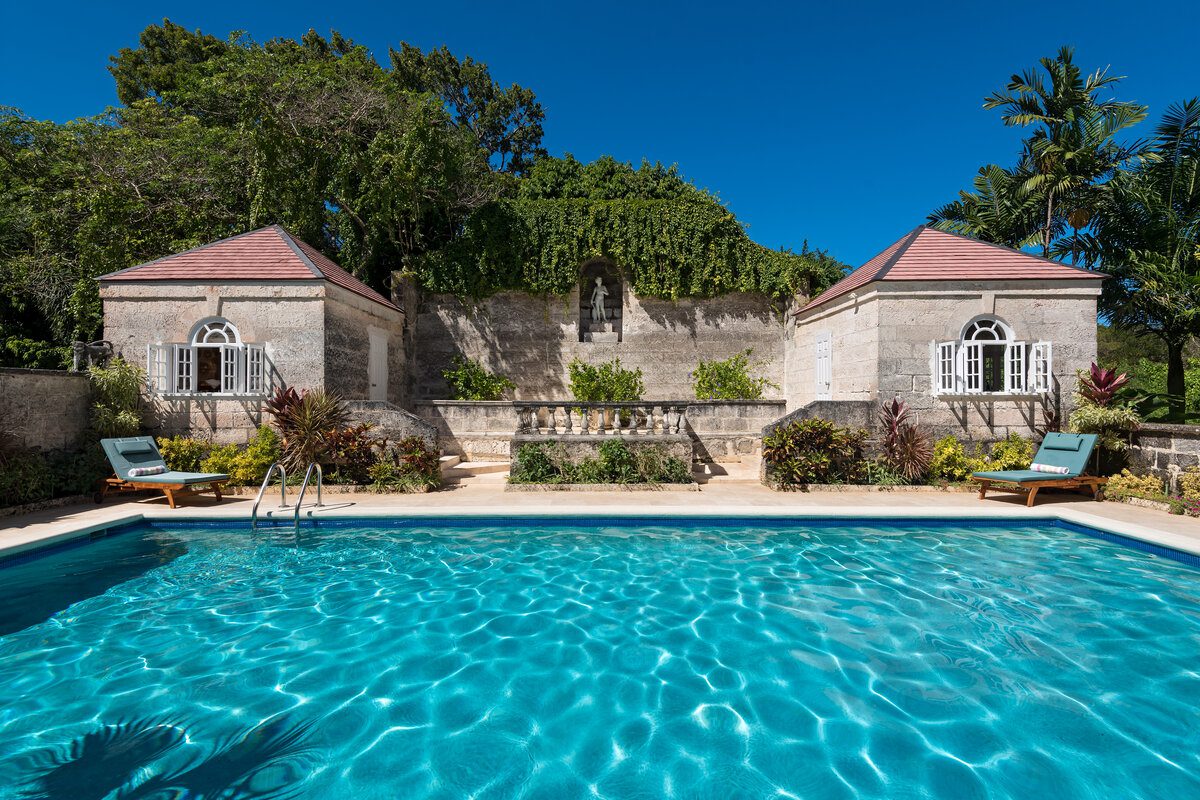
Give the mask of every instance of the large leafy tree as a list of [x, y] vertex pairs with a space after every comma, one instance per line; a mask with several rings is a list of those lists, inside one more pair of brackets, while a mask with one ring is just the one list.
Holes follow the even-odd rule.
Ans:
[[1157, 127], [1150, 153], [1136, 168], [1121, 173], [1100, 191], [1096, 216], [1089, 231], [1077, 233], [1059, 247], [1079, 252], [1085, 262], [1103, 269], [1112, 277], [1105, 282], [1101, 301], [1104, 312], [1113, 324], [1150, 333], [1161, 339], [1167, 348], [1167, 388], [1173, 416], [1182, 414], [1185, 383], [1184, 350], [1191, 337], [1200, 335], [1200, 97], [1170, 107]]
[[1024, 161], [1015, 169], [1007, 169], [997, 165], [987, 165], [981, 168], [973, 181], [973, 191], [961, 191], [958, 199], [934, 211], [929, 219], [937, 228], [1019, 249], [1036, 244], [1040, 238], [1039, 230], [1041, 205], [1040, 198], [1024, 189], [1032, 174], [1028, 161]]
[[460, 60], [444, 46], [425, 53], [413, 45], [402, 43], [400, 49], [390, 49], [391, 77], [400, 88], [408, 91], [434, 94], [445, 103], [456, 124], [473, 133], [495, 167], [502, 171], [515, 174], [524, 174], [545, 151], [542, 147], [544, 112], [532, 91], [516, 84], [504, 88], [493, 79], [487, 66], [468, 57]]

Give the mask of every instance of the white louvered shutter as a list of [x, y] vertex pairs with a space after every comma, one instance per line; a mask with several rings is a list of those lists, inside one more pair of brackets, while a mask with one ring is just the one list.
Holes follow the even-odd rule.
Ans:
[[935, 355], [935, 393], [940, 394], [954, 393], [956, 389], [956, 350], [954, 342], [942, 342], [936, 344]]
[[190, 393], [195, 391], [194, 348], [188, 345], [176, 344], [171, 346], [173, 351], [172, 366], [173, 383], [172, 388], [173, 393]]
[[221, 392], [229, 394], [237, 393], [240, 388], [240, 353], [237, 345], [221, 345]]
[[1005, 362], [1005, 388], [1008, 393], [1022, 393], [1026, 391], [1026, 342], [1010, 342], [1006, 347]]
[[170, 346], [159, 344], [148, 344], [147, 349], [147, 389], [154, 394], [163, 394], [168, 392], [170, 388], [171, 364], [171, 357]]
[[981, 393], [983, 389], [983, 345], [975, 342], [969, 342], [963, 346], [961, 353], [962, 359], [963, 390], [967, 393]]
[[1052, 363], [1052, 343], [1048, 341], [1039, 341], [1032, 344], [1032, 390], [1038, 393], [1049, 393], [1051, 389]]
[[246, 364], [246, 382], [245, 391], [250, 394], [260, 395], [265, 393], [265, 355], [262, 345], [248, 345], [245, 352]]

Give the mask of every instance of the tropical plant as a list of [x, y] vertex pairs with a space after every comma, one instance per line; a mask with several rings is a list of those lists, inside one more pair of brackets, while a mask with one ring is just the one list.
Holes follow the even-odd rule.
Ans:
[[1023, 159], [1017, 167], [1011, 170], [992, 164], [982, 166], [973, 181], [973, 191], [960, 190], [958, 199], [934, 211], [928, 218], [933, 227], [1018, 249], [1038, 243], [1041, 202], [1037, 195], [1026, 190], [1026, 185], [1033, 176], [1028, 159]]
[[372, 491], [383, 493], [396, 492], [418, 492], [436, 488], [441, 482], [439, 455], [422, 437], [407, 437], [393, 443], [386, 444], [380, 448], [375, 462], [369, 467], [370, 487]]
[[1200, 467], [1191, 467], [1179, 474], [1177, 481], [1177, 490], [1179, 494], [1184, 500], [1193, 501], [1200, 501]]
[[787, 489], [803, 488], [811, 483], [855, 483], [861, 478], [862, 450], [867, 434], [865, 430], [840, 427], [829, 421], [818, 418], [810, 418], [783, 425], [770, 432], [763, 440], [763, 457], [767, 468], [766, 477], [776, 488]]
[[303, 470], [312, 462], [321, 463], [323, 467], [332, 463], [330, 453], [331, 438], [338, 429], [345, 427], [349, 419], [349, 411], [345, 403], [336, 395], [321, 389], [309, 390], [299, 393], [290, 387], [278, 390], [266, 401], [265, 410], [271, 414], [282, 438], [282, 462], [289, 471]]
[[1116, 397], [1119, 390], [1130, 382], [1126, 373], [1117, 374], [1115, 370], [1102, 368], [1093, 361], [1087, 374], [1080, 374], [1079, 379], [1078, 391], [1080, 396], [1089, 403], [1101, 407], [1109, 406]]
[[455, 400], [482, 401], [493, 401], [501, 399], [505, 391], [516, 388], [514, 383], [505, 376], [489, 372], [481, 363], [460, 354], [453, 357], [450, 368], [441, 372], [450, 389], [450, 399]]
[[931, 479], [957, 483], [967, 480], [972, 473], [980, 469], [979, 460], [968, 456], [965, 446], [954, 434], [947, 434], [935, 443], [930, 463], [929, 474]]
[[754, 349], [748, 349], [727, 359], [708, 361], [701, 360], [692, 376], [695, 395], [698, 400], [760, 400], [768, 387], [778, 390], [779, 386], [765, 377], [755, 377], [750, 374], [752, 368], [762, 366], [761, 362], [752, 364], [750, 360]]
[[101, 437], [118, 437], [135, 435], [140, 431], [142, 423], [141, 406], [141, 394], [145, 381], [145, 371], [140, 367], [117, 356], [106, 366], [102, 367], [93, 365], [88, 367], [88, 375], [93, 393], [92, 426]]
[[370, 469], [378, 461], [377, 450], [386, 444], [370, 434], [371, 426], [366, 424], [337, 427], [327, 430], [323, 437], [324, 450], [321, 460], [323, 469], [330, 468], [328, 477], [332, 483], [363, 484], [370, 480]]
[[891, 401], [882, 404], [878, 416], [883, 432], [882, 444], [886, 463], [906, 480], [912, 482], [920, 480], [928, 472], [933, 455], [933, 451], [928, 435], [914, 424], [912, 411], [901, 398], [896, 397]]

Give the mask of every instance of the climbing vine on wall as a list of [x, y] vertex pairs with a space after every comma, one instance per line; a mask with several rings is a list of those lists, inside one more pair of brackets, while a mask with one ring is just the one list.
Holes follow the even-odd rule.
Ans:
[[799, 253], [771, 250], [751, 241], [737, 219], [719, 203], [691, 200], [610, 200], [558, 199], [550, 200], [500, 200], [481, 207], [468, 217], [462, 234], [447, 247], [425, 254], [414, 262], [412, 273], [426, 290], [480, 298], [505, 290], [522, 290], [542, 294], [566, 294], [576, 286], [582, 263], [601, 256], [615, 263], [636, 295], [669, 299], [716, 296], [732, 292], [762, 292], [779, 300], [820, 290], [840, 277], [842, 264], [823, 252], [805, 250]]

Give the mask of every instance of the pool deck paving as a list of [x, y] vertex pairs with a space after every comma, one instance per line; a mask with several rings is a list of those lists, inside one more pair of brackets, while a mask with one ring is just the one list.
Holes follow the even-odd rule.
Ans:
[[[778, 492], [750, 481], [710, 482], [696, 492], [638, 491], [506, 492], [500, 479], [459, 483], [429, 494], [325, 494], [325, 506], [316, 509], [312, 495], [306, 496], [300, 519], [339, 517], [467, 515], [494, 516], [574, 515], [589, 516], [810, 516], [988, 518], [1059, 518], [1200, 556], [1200, 520], [1116, 502], [1096, 502], [1077, 494], [1044, 492], [1035, 508], [1026, 508], [1021, 497], [1011, 495], [979, 500], [975, 493], [947, 491], [865, 490]], [[211, 498], [194, 498], [177, 509], [170, 509], [164, 498], [147, 496], [109, 500], [104, 505], [80, 504], [0, 519], [0, 558], [92, 534], [119, 524], [148, 520], [249, 519], [254, 496], [238, 495], [216, 502]], [[292, 520], [294, 509], [277, 509], [277, 495], [268, 495], [260, 508], [261, 519]]]

